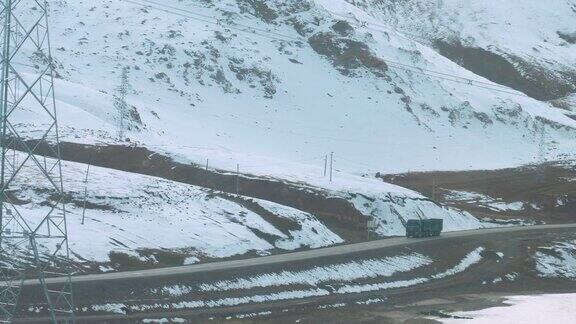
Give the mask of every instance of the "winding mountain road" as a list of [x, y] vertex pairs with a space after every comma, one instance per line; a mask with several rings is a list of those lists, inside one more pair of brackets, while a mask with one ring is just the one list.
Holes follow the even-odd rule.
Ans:
[[[351, 255], [357, 253], [388, 248], [412, 245], [426, 241], [428, 242], [496, 234], [527, 232], [548, 232], [565, 229], [576, 229], [576, 224], [556, 224], [554, 225], [544, 225], [517, 227], [504, 227], [443, 233], [440, 237], [417, 239], [412, 239], [401, 237], [380, 240], [346, 245], [342, 245], [311, 250], [238, 260], [234, 260], [200, 264], [184, 266], [153, 269], [147, 270], [73, 276], [71, 280], [75, 283], [107, 281], [116, 280], [161, 277], [218, 271], [277, 264], [296, 262], [325, 257]], [[64, 278], [49, 278], [46, 283], [61, 283]], [[38, 280], [26, 280], [24, 285], [38, 285]]]

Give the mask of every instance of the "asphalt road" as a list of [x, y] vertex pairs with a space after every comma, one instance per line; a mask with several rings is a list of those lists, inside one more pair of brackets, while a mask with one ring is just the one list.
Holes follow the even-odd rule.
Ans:
[[[347, 245], [342, 245], [312, 250], [246, 259], [217, 262], [175, 267], [162, 268], [146, 270], [73, 276], [71, 280], [75, 283], [101, 281], [171, 276], [233, 269], [303, 261], [323, 257], [348, 255], [356, 253], [393, 247], [405, 246], [427, 241], [434, 241], [494, 234], [526, 232], [544, 232], [562, 229], [576, 228], [576, 224], [559, 224], [555, 225], [545, 225], [518, 227], [505, 227], [443, 233], [440, 237], [417, 239], [411, 239], [403, 237], [393, 238]], [[46, 283], [62, 283], [64, 278], [49, 278]], [[38, 285], [38, 280], [25, 280], [24, 285]]]

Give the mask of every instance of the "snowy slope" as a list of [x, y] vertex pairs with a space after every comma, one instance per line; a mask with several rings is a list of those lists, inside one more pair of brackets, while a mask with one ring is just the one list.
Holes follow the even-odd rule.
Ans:
[[[66, 195], [70, 248], [76, 261], [107, 263], [112, 259], [111, 254], [125, 254], [138, 258], [143, 262], [156, 263], [155, 256], [162, 252], [176, 253], [189, 263], [214, 258], [223, 258], [249, 253], [268, 254], [276, 250], [295, 250], [301, 248], [317, 248], [346, 242], [326, 226], [320, 218], [296, 209], [259, 199], [250, 200], [271, 214], [264, 215], [253, 208], [221, 193], [158, 178], [91, 166], [88, 187], [84, 181], [86, 166], [82, 164], [67, 162], [63, 166], [63, 178]], [[364, 198], [352, 197], [349, 192], [328, 192], [329, 196], [350, 199], [364, 215], [375, 217], [378, 221], [376, 232], [381, 235], [403, 235], [405, 231], [399, 219], [417, 218], [417, 210], [426, 210], [429, 216], [444, 218], [447, 230], [472, 229], [491, 225], [480, 222], [470, 215], [436, 205], [416, 193], [390, 185], [385, 192], [374, 192]], [[46, 213], [55, 197], [53, 192], [43, 183], [36, 181], [41, 177], [36, 169], [26, 167], [14, 187], [20, 189], [15, 192], [16, 200], [22, 202], [21, 209], [28, 215]], [[85, 224], [81, 223], [85, 200], [86, 201]], [[19, 155], [14, 158], [20, 160], [25, 156]]]
[[574, 307], [575, 294], [562, 294], [552, 295], [515, 296], [507, 297], [504, 306], [498, 306], [476, 311], [456, 312], [449, 314], [455, 318], [435, 318], [438, 322], [449, 324], [453, 324], [462, 323], [462, 318], [466, 318], [466, 323], [475, 324], [488, 324], [497, 322], [504, 324], [512, 324], [516, 323], [535, 324], [545, 322], [550, 322], [560, 324], [568, 324], [573, 322], [575, 308]]
[[[366, 27], [338, 25], [334, 11], [369, 17], [373, 10], [364, 10], [342, 1], [271, 1], [219, 0], [196, 2], [167, 1], [165, 5], [174, 7], [144, 6], [124, 1], [60, 1], [52, 5], [54, 55], [59, 64], [58, 96], [65, 140], [87, 142], [112, 142], [116, 136], [118, 121], [112, 98], [119, 83], [119, 71], [125, 65], [130, 67], [130, 81], [134, 90], [129, 99], [134, 118], [128, 135], [132, 141], [179, 157], [184, 161], [202, 162], [208, 157], [214, 166], [233, 170], [238, 162], [245, 172], [288, 178], [305, 179], [322, 173], [323, 155], [335, 151], [337, 171], [354, 174], [439, 169], [495, 168], [537, 161], [541, 136], [539, 128], [546, 127], [547, 159], [573, 153], [568, 148], [573, 142], [576, 123], [546, 103], [513, 94], [501, 93], [389, 67], [379, 59], [386, 59], [490, 83], [425, 46], [410, 40], [384, 25], [382, 33]], [[254, 31], [242, 26], [250, 26], [267, 31]], [[209, 17], [200, 22], [198, 14]]]
[[[297, 229], [278, 228], [273, 225], [251, 210], [218, 194], [198, 187], [190, 186], [162, 179], [95, 167], [91, 167], [88, 187], [84, 181], [86, 165], [66, 162], [63, 166], [63, 176], [68, 205], [68, 229], [70, 236], [70, 248], [77, 259], [104, 262], [108, 260], [110, 252], [123, 253], [136, 256], [145, 249], [175, 251], [192, 259], [217, 258], [228, 257], [252, 251], [262, 253], [275, 249], [292, 250], [304, 247], [321, 247], [344, 242], [341, 238], [332, 232], [312, 215], [287, 207], [264, 201], [256, 202], [279, 218], [285, 219]], [[17, 196], [20, 201], [26, 202], [22, 208], [31, 213], [46, 207], [52, 196], [47, 187], [35, 180], [39, 178], [38, 171], [26, 167], [22, 178], [14, 186], [23, 185]], [[85, 224], [81, 224], [85, 198], [86, 202]]]

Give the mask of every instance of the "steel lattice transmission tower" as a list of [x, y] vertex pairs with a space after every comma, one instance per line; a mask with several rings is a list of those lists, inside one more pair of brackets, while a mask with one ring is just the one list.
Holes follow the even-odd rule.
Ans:
[[70, 274], [71, 270], [66, 223], [65, 198], [63, 188], [58, 129], [54, 91], [54, 63], [51, 56], [48, 26], [48, 8], [46, 0], [0, 0], [2, 4], [0, 9], [2, 74], [0, 78], [0, 145], [1, 149], [0, 194], [0, 322], [11, 322], [19, 310], [18, 306], [22, 288], [33, 282], [31, 298], [45, 305], [43, 309], [53, 322], [64, 323], [73, 321], [73, 307]]

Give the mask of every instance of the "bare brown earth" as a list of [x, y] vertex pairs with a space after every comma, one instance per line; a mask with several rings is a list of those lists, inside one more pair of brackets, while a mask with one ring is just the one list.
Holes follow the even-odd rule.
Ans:
[[[415, 190], [443, 204], [465, 210], [480, 218], [484, 217], [502, 219], [521, 219], [530, 220], [540, 223], [563, 223], [576, 221], [576, 164], [572, 162], [551, 162], [540, 165], [534, 165], [508, 169], [494, 170], [412, 173], [391, 175], [378, 175], [385, 181]], [[482, 206], [476, 201], [463, 202], [451, 199], [449, 190], [480, 193], [508, 203], [523, 202], [525, 207], [520, 211], [496, 211]]]
[[[221, 170], [213, 169], [205, 170], [204, 166], [192, 164], [181, 163], [166, 155], [151, 151], [144, 147], [115, 145], [98, 146], [73, 143], [60, 143], [61, 156], [63, 160], [93, 165], [123, 171], [153, 176], [206, 188], [219, 192], [236, 194], [237, 181], [236, 174]], [[308, 212], [320, 218], [333, 231], [348, 242], [358, 242], [364, 240], [366, 229], [367, 217], [363, 215], [348, 201], [344, 199], [330, 196], [318, 188], [313, 188], [301, 183], [293, 183], [272, 178], [258, 177], [248, 174], [240, 174], [238, 185], [239, 193], [244, 196], [263, 199]], [[45, 142], [29, 141], [28, 145], [33, 146], [38, 145], [35, 153], [42, 155], [53, 156], [53, 149]], [[271, 215], [262, 215], [266, 217]]]

